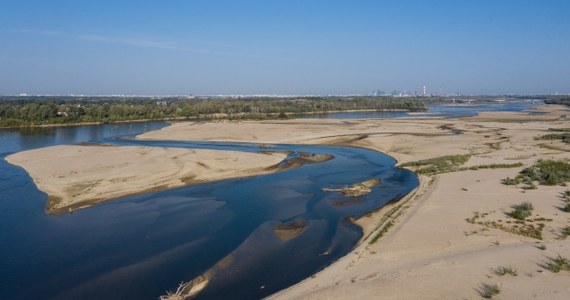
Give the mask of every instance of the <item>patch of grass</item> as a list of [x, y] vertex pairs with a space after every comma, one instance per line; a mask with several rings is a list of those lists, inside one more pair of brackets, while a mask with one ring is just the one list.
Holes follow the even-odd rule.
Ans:
[[564, 143], [570, 144], [570, 132], [564, 132], [566, 133], [556, 134], [549, 134], [545, 135], [535, 138], [537, 140], [558, 140]]
[[558, 273], [562, 270], [570, 271], [570, 266], [569, 262], [567, 258], [563, 257], [559, 254], [554, 258], [550, 258], [550, 261], [546, 263], [546, 268], [554, 273]]
[[533, 207], [532, 203], [528, 202], [524, 202], [519, 205], [515, 206], [514, 209], [509, 215], [514, 218], [520, 220], [524, 220], [529, 217], [532, 213]]
[[498, 285], [494, 284], [493, 285], [487, 284], [483, 284], [479, 291], [480, 296], [487, 299], [491, 299], [492, 298], [496, 295], [500, 294], [500, 290], [501, 291]]
[[394, 221], [392, 220], [390, 220], [371, 240], [369, 243], [369, 244], [373, 244], [376, 242], [394, 225]]
[[513, 168], [522, 167], [524, 164], [520, 162], [516, 163], [508, 164], [504, 163], [496, 164], [478, 165], [477, 168], [480, 169], [490, 169], [509, 168]]
[[459, 166], [463, 165], [470, 159], [471, 155], [467, 154], [463, 154], [461, 155], [450, 155], [427, 159], [411, 162], [405, 163], [400, 166], [405, 167], [417, 167], [416, 173], [421, 174], [436, 174], [457, 171]]
[[514, 168], [521, 167], [525, 164], [519, 162], [517, 163], [507, 164], [503, 163], [497, 164], [489, 164], [472, 166], [467, 168], [460, 168], [459, 171], [470, 170], [489, 169], [495, 169], [510, 168]]
[[501, 180], [501, 183], [505, 185], [516, 185], [520, 183], [520, 181], [516, 178], [512, 178], [508, 177], [506, 178]]
[[570, 152], [570, 150], [565, 147], [560, 147], [556, 145], [549, 144], [543, 143], [541, 143], [536, 146], [539, 146], [541, 148], [553, 150], [566, 152]]
[[[520, 220], [511, 221], [507, 221], [503, 222], [503, 220], [491, 221], [485, 220], [486, 216], [490, 213], [484, 213], [474, 212], [473, 217], [464, 219], [469, 223], [482, 226], [487, 229], [498, 229], [508, 233], [524, 236], [537, 239], [542, 241], [542, 232], [545, 227], [545, 223], [540, 223], [532, 224], [535, 222], [527, 222]], [[542, 220], [550, 222], [552, 219], [537, 218], [532, 221]], [[477, 233], [476, 231], [471, 234]]]
[[494, 271], [495, 274], [499, 276], [509, 275], [513, 276], [517, 276], [518, 274], [517, 270], [511, 266], [510, 265], [508, 266], [500, 266], [496, 269]]
[[549, 128], [548, 131], [555, 132], [570, 132], [570, 128]]
[[562, 161], [548, 160], [540, 160], [532, 166], [524, 169], [520, 173], [516, 178], [519, 182], [524, 180], [533, 181], [538, 181], [540, 184], [553, 186], [554, 185], [565, 185], [566, 182], [570, 181], [570, 164], [566, 162]]

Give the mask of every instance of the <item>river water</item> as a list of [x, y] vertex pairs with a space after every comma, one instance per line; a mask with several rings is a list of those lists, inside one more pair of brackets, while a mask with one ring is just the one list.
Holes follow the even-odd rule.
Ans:
[[[348, 217], [358, 217], [406, 195], [419, 184], [414, 173], [394, 167], [395, 159], [380, 153], [358, 148], [319, 146], [277, 145], [271, 149], [260, 149], [256, 144], [240, 143], [144, 141], [122, 138], [165, 127], [165, 123], [149, 122], [111, 125], [0, 130], [0, 288], [0, 299], [155, 299], [167, 290], [175, 290], [178, 283], [190, 280], [207, 272], [210, 282], [198, 298], [208, 299], [245, 299], [260, 298], [287, 287], [315, 273], [349, 252], [362, 235], [361, 229], [349, 222]], [[291, 159], [301, 152], [333, 155], [334, 159], [272, 174], [248, 178], [228, 180], [126, 197], [67, 215], [50, 216], [43, 213], [47, 196], [38, 190], [25, 171], [6, 162], [3, 158], [12, 153], [47, 146], [82, 142], [101, 142], [127, 146], [145, 146], [213, 149], [255, 152], [266, 151], [289, 151]], [[322, 187], [334, 188], [378, 177], [382, 181], [370, 194], [356, 199], [339, 194], [321, 192]], [[274, 232], [275, 227], [289, 224], [306, 224], [304, 232], [289, 240], [280, 240]], [[455, 115], [459, 110], [449, 109], [448, 116]], [[355, 113], [347, 113], [346, 118], [355, 118]]]
[[[237, 298], [247, 299], [263, 297], [308, 277], [350, 251], [362, 234], [360, 228], [347, 221], [349, 216], [357, 217], [402, 197], [418, 185], [418, 179], [413, 173], [394, 167], [395, 161], [386, 155], [365, 149], [317, 146], [277, 145], [270, 151], [289, 151], [294, 158], [300, 152], [334, 155], [335, 159], [273, 174], [249, 178], [223, 181], [127, 197], [63, 216], [50, 216], [43, 214], [47, 196], [38, 190], [24, 170], [7, 163], [3, 158], [0, 162], [0, 237], [0, 299], [155, 299], [166, 291], [175, 289], [179, 282], [192, 280], [222, 261], [209, 275], [212, 279], [200, 297], [216, 299]], [[2, 158], [11, 153], [44, 146], [92, 141], [126, 145], [233, 150], [253, 152], [268, 151], [252, 143], [158, 142], [113, 139], [119, 136], [128, 136], [163, 127], [163, 123], [135, 123], [131, 124], [0, 131]], [[338, 194], [321, 192], [322, 187], [338, 187], [377, 177], [382, 181], [369, 195], [355, 199]], [[306, 229], [295, 238], [283, 242], [274, 233], [275, 226], [294, 223], [306, 224]]]

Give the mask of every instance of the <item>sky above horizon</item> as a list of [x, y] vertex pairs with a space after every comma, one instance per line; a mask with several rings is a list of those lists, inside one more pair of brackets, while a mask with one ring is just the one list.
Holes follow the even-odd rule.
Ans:
[[570, 0], [487, 0], [379, 1], [365, 0], [343, 1], [334, 0], [230, 1], [214, 0], [124, 1], [0, 0], [0, 95], [26, 94], [135, 94], [139, 95], [274, 94], [368, 94], [375, 90], [415, 90], [425, 85], [429, 93], [498, 94], [541, 94], [570, 93]]

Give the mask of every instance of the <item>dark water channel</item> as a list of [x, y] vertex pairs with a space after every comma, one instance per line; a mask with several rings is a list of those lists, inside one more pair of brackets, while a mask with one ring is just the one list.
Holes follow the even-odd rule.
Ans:
[[[357, 217], [402, 197], [418, 185], [415, 174], [394, 167], [395, 160], [378, 152], [355, 148], [316, 146], [278, 145], [271, 149], [260, 149], [256, 144], [238, 143], [185, 142], [156, 142], [112, 139], [119, 136], [130, 135], [165, 126], [160, 123], [135, 124], [110, 125], [24, 130], [0, 130], [2, 158], [11, 153], [44, 146], [92, 141], [126, 145], [232, 150], [253, 152], [268, 151], [289, 151], [294, 158], [300, 152], [334, 155], [334, 159], [268, 175], [217, 182], [128, 197], [66, 215], [50, 216], [44, 214], [46, 195], [38, 191], [26, 172], [1, 160], [0, 171], [0, 299], [155, 299], [167, 290], [174, 290], [179, 282], [190, 280], [207, 272], [211, 280], [199, 298], [216, 299], [245, 299], [260, 298], [293, 284], [323, 268], [350, 251], [362, 234], [360, 228], [347, 221], [350, 216]], [[321, 187], [338, 187], [372, 178], [379, 178], [383, 181], [369, 194], [358, 199], [321, 191]], [[279, 239], [273, 230], [282, 224], [306, 224], [301, 234], [289, 240]]]

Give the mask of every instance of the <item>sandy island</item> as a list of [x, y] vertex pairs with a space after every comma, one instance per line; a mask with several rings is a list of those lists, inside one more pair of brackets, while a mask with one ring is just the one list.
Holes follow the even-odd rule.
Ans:
[[174, 148], [144, 147], [125, 147], [88, 145], [80, 146], [65, 145], [42, 148], [13, 154], [5, 158], [9, 162], [22, 167], [29, 173], [40, 190], [48, 194], [47, 213], [54, 214], [69, 212], [123, 196], [224, 179], [244, 177], [274, 172], [276, 167], [287, 155], [283, 153], [266, 153], [260, 154], [229, 151], [203, 150], [194, 150]]
[[[387, 153], [402, 163], [448, 155], [467, 154], [472, 155], [461, 171], [437, 175], [421, 176], [421, 186], [401, 201], [372, 213], [356, 221], [364, 229], [365, 235], [353, 251], [324, 270], [294, 286], [269, 297], [276, 299], [481, 299], [484, 285], [499, 286], [500, 294], [495, 298], [512, 299], [570, 299], [570, 271], [554, 273], [544, 267], [546, 263], [558, 254], [570, 259], [570, 238], [564, 238], [560, 232], [563, 227], [570, 225], [570, 214], [562, 211], [560, 193], [570, 188], [539, 186], [534, 191], [501, 184], [501, 179], [516, 176], [519, 171], [541, 159], [570, 160], [570, 145], [557, 141], [534, 140], [538, 136], [550, 133], [549, 128], [569, 128], [570, 123], [566, 117], [565, 106], [542, 106], [537, 109], [546, 113], [542, 115], [511, 112], [487, 112], [476, 117], [451, 119], [434, 117], [375, 120], [335, 120], [327, 119], [251, 122], [179, 123], [138, 137], [144, 139], [244, 141], [268, 144], [282, 143], [346, 145], [369, 148]], [[532, 218], [538, 227], [542, 226], [542, 240], [512, 233], [514, 226], [523, 226], [512, 222], [507, 213], [523, 201], [531, 202], [535, 207]], [[522, 167], [468, 170], [471, 167], [499, 163], [506, 164], [523, 163]], [[510, 266], [518, 276], [496, 274], [497, 268]], [[479, 224], [504, 224], [503, 229]]]

